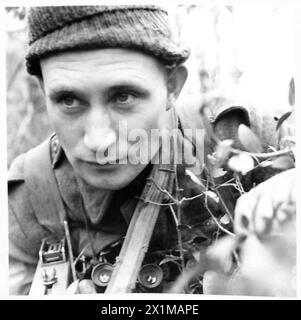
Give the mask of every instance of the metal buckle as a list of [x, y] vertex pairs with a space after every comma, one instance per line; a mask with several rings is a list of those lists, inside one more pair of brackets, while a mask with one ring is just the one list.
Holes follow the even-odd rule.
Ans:
[[66, 239], [64, 238], [61, 240], [49, 239], [45, 238], [47, 239], [43, 239], [41, 247], [39, 253], [40, 260], [42, 263], [42, 265], [47, 265], [61, 262], [65, 262], [67, 261], [66, 252], [65, 245], [66, 247]]

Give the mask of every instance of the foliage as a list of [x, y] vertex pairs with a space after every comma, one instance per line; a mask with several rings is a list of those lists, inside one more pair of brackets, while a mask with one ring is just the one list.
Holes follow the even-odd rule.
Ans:
[[7, 108], [7, 161], [9, 166], [14, 158], [18, 155], [28, 150], [37, 145], [50, 135], [51, 131], [47, 116], [44, 98], [42, 92], [36, 79], [28, 75], [25, 69], [24, 58], [26, 51], [25, 39], [26, 35], [25, 22], [23, 21], [25, 12], [25, 8], [5, 8], [9, 13], [16, 16], [20, 23], [20, 28], [16, 30], [7, 30], [7, 40], [8, 44], [6, 54], [6, 68], [7, 80], [6, 84], [7, 92], [6, 100]]
[[5, 8], [8, 13], [12, 13], [17, 19], [23, 20], [25, 17], [26, 11], [24, 7], [7, 7]]
[[[213, 220], [220, 232], [210, 245], [200, 251], [192, 250], [191, 254], [195, 257], [196, 262], [193, 269], [188, 270], [182, 269], [182, 274], [171, 289], [172, 293], [179, 292], [194, 293], [191, 284], [199, 283], [204, 293], [211, 294], [249, 295], [266, 296], [296, 296], [296, 204], [293, 173], [285, 170], [295, 168], [294, 155], [295, 139], [291, 137], [286, 137], [291, 143], [279, 150], [271, 148], [273, 152], [262, 152], [263, 148], [259, 139], [251, 130], [243, 124], [239, 126], [238, 135], [243, 150], [238, 149], [233, 146], [233, 140], [219, 140], [210, 126], [210, 122], [206, 115], [205, 106], [200, 109], [205, 127], [216, 145], [215, 151], [208, 156], [209, 160], [204, 170], [208, 172], [212, 183], [210, 190], [214, 190], [220, 201], [226, 202], [217, 190], [221, 185], [215, 183], [216, 179], [232, 172], [233, 178], [221, 186], [225, 187], [234, 188], [239, 192], [240, 197], [235, 209], [235, 214], [225, 207], [229, 219], [225, 225], [221, 219], [212, 216]], [[243, 186], [243, 181], [258, 168], [269, 169], [274, 177], [259, 185], [253, 184], [247, 193]], [[202, 178], [193, 175], [190, 171], [186, 170], [193, 183], [202, 184]], [[275, 132], [283, 125], [288, 117], [283, 117]], [[212, 192], [207, 189], [203, 194], [206, 198], [205, 193]], [[293, 100], [291, 93], [288, 99]]]

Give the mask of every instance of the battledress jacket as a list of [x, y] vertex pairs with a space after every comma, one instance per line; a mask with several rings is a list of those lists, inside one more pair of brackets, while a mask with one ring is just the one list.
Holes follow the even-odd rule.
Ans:
[[[75, 257], [85, 246], [87, 249], [87, 231], [93, 244], [93, 250], [98, 252], [109, 245], [124, 237], [140, 195], [144, 187], [151, 170], [150, 164], [131, 184], [121, 190], [114, 192], [109, 198], [105, 205], [97, 202], [97, 195], [89, 195], [89, 191], [79, 184], [75, 176], [72, 168], [59, 144], [57, 137], [53, 135], [48, 141], [50, 148], [52, 169], [56, 178], [58, 189], [67, 211], [74, 253]], [[25, 153], [15, 159], [8, 172], [9, 224], [9, 286], [10, 294], [28, 294], [38, 262], [42, 239], [56, 232], [58, 221], [53, 217], [45, 216], [45, 212], [35, 212], [30, 195], [30, 189], [26, 182], [26, 174], [24, 166]], [[270, 145], [278, 149], [280, 140], [285, 133], [281, 130], [276, 132], [276, 122], [272, 115], [265, 114], [248, 107], [230, 105], [215, 108], [211, 111], [210, 120], [216, 133], [220, 139], [233, 139], [236, 146], [240, 147], [237, 135], [238, 126], [242, 123], [249, 126], [260, 139], [266, 151]], [[149, 251], [166, 249], [176, 243], [176, 230], [174, 221], [170, 211], [162, 206], [151, 240]], [[210, 215], [200, 209], [202, 205], [200, 198], [187, 203], [183, 208], [183, 222], [190, 225], [198, 221], [203, 228], [196, 230], [190, 229], [189, 234], [183, 235], [185, 244], [185, 237], [191, 242], [194, 236], [210, 237], [215, 230], [205, 227], [210, 225]], [[177, 111], [181, 128], [196, 128], [200, 126], [200, 116], [198, 111], [181, 109]], [[187, 183], [188, 176], [182, 173], [179, 177], [179, 183], [185, 190], [185, 197], [196, 195], [200, 192], [197, 185], [193, 185], [191, 180]], [[245, 185], [251, 186], [262, 181], [268, 177], [265, 172], [258, 170], [249, 175]], [[238, 194], [233, 190], [225, 194], [225, 201], [229, 207], [233, 211]], [[214, 146], [208, 138], [204, 151], [205, 155], [214, 152]], [[213, 205], [216, 216], [224, 214]], [[37, 173], [43, 176], [43, 171]]]

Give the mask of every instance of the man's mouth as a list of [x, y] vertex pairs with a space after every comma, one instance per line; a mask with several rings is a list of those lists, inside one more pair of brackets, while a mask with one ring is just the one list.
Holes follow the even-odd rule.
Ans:
[[127, 158], [124, 158], [120, 159], [105, 159], [101, 160], [103, 159], [99, 159], [95, 162], [98, 163], [100, 165], [107, 165], [122, 164], [126, 163]]
[[89, 166], [97, 168], [108, 167], [112, 167], [122, 164], [120, 163], [124, 163], [124, 160], [118, 159], [108, 160], [106, 159], [102, 161], [83, 161], [84, 163], [89, 165]]

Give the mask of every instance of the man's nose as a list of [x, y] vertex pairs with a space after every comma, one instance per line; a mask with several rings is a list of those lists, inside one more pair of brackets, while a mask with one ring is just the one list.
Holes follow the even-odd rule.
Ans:
[[112, 145], [116, 142], [116, 134], [112, 127], [112, 123], [109, 114], [105, 111], [101, 109], [99, 110], [92, 110], [87, 117], [86, 122], [84, 138], [84, 144], [91, 150], [96, 152], [99, 151], [105, 151]]

